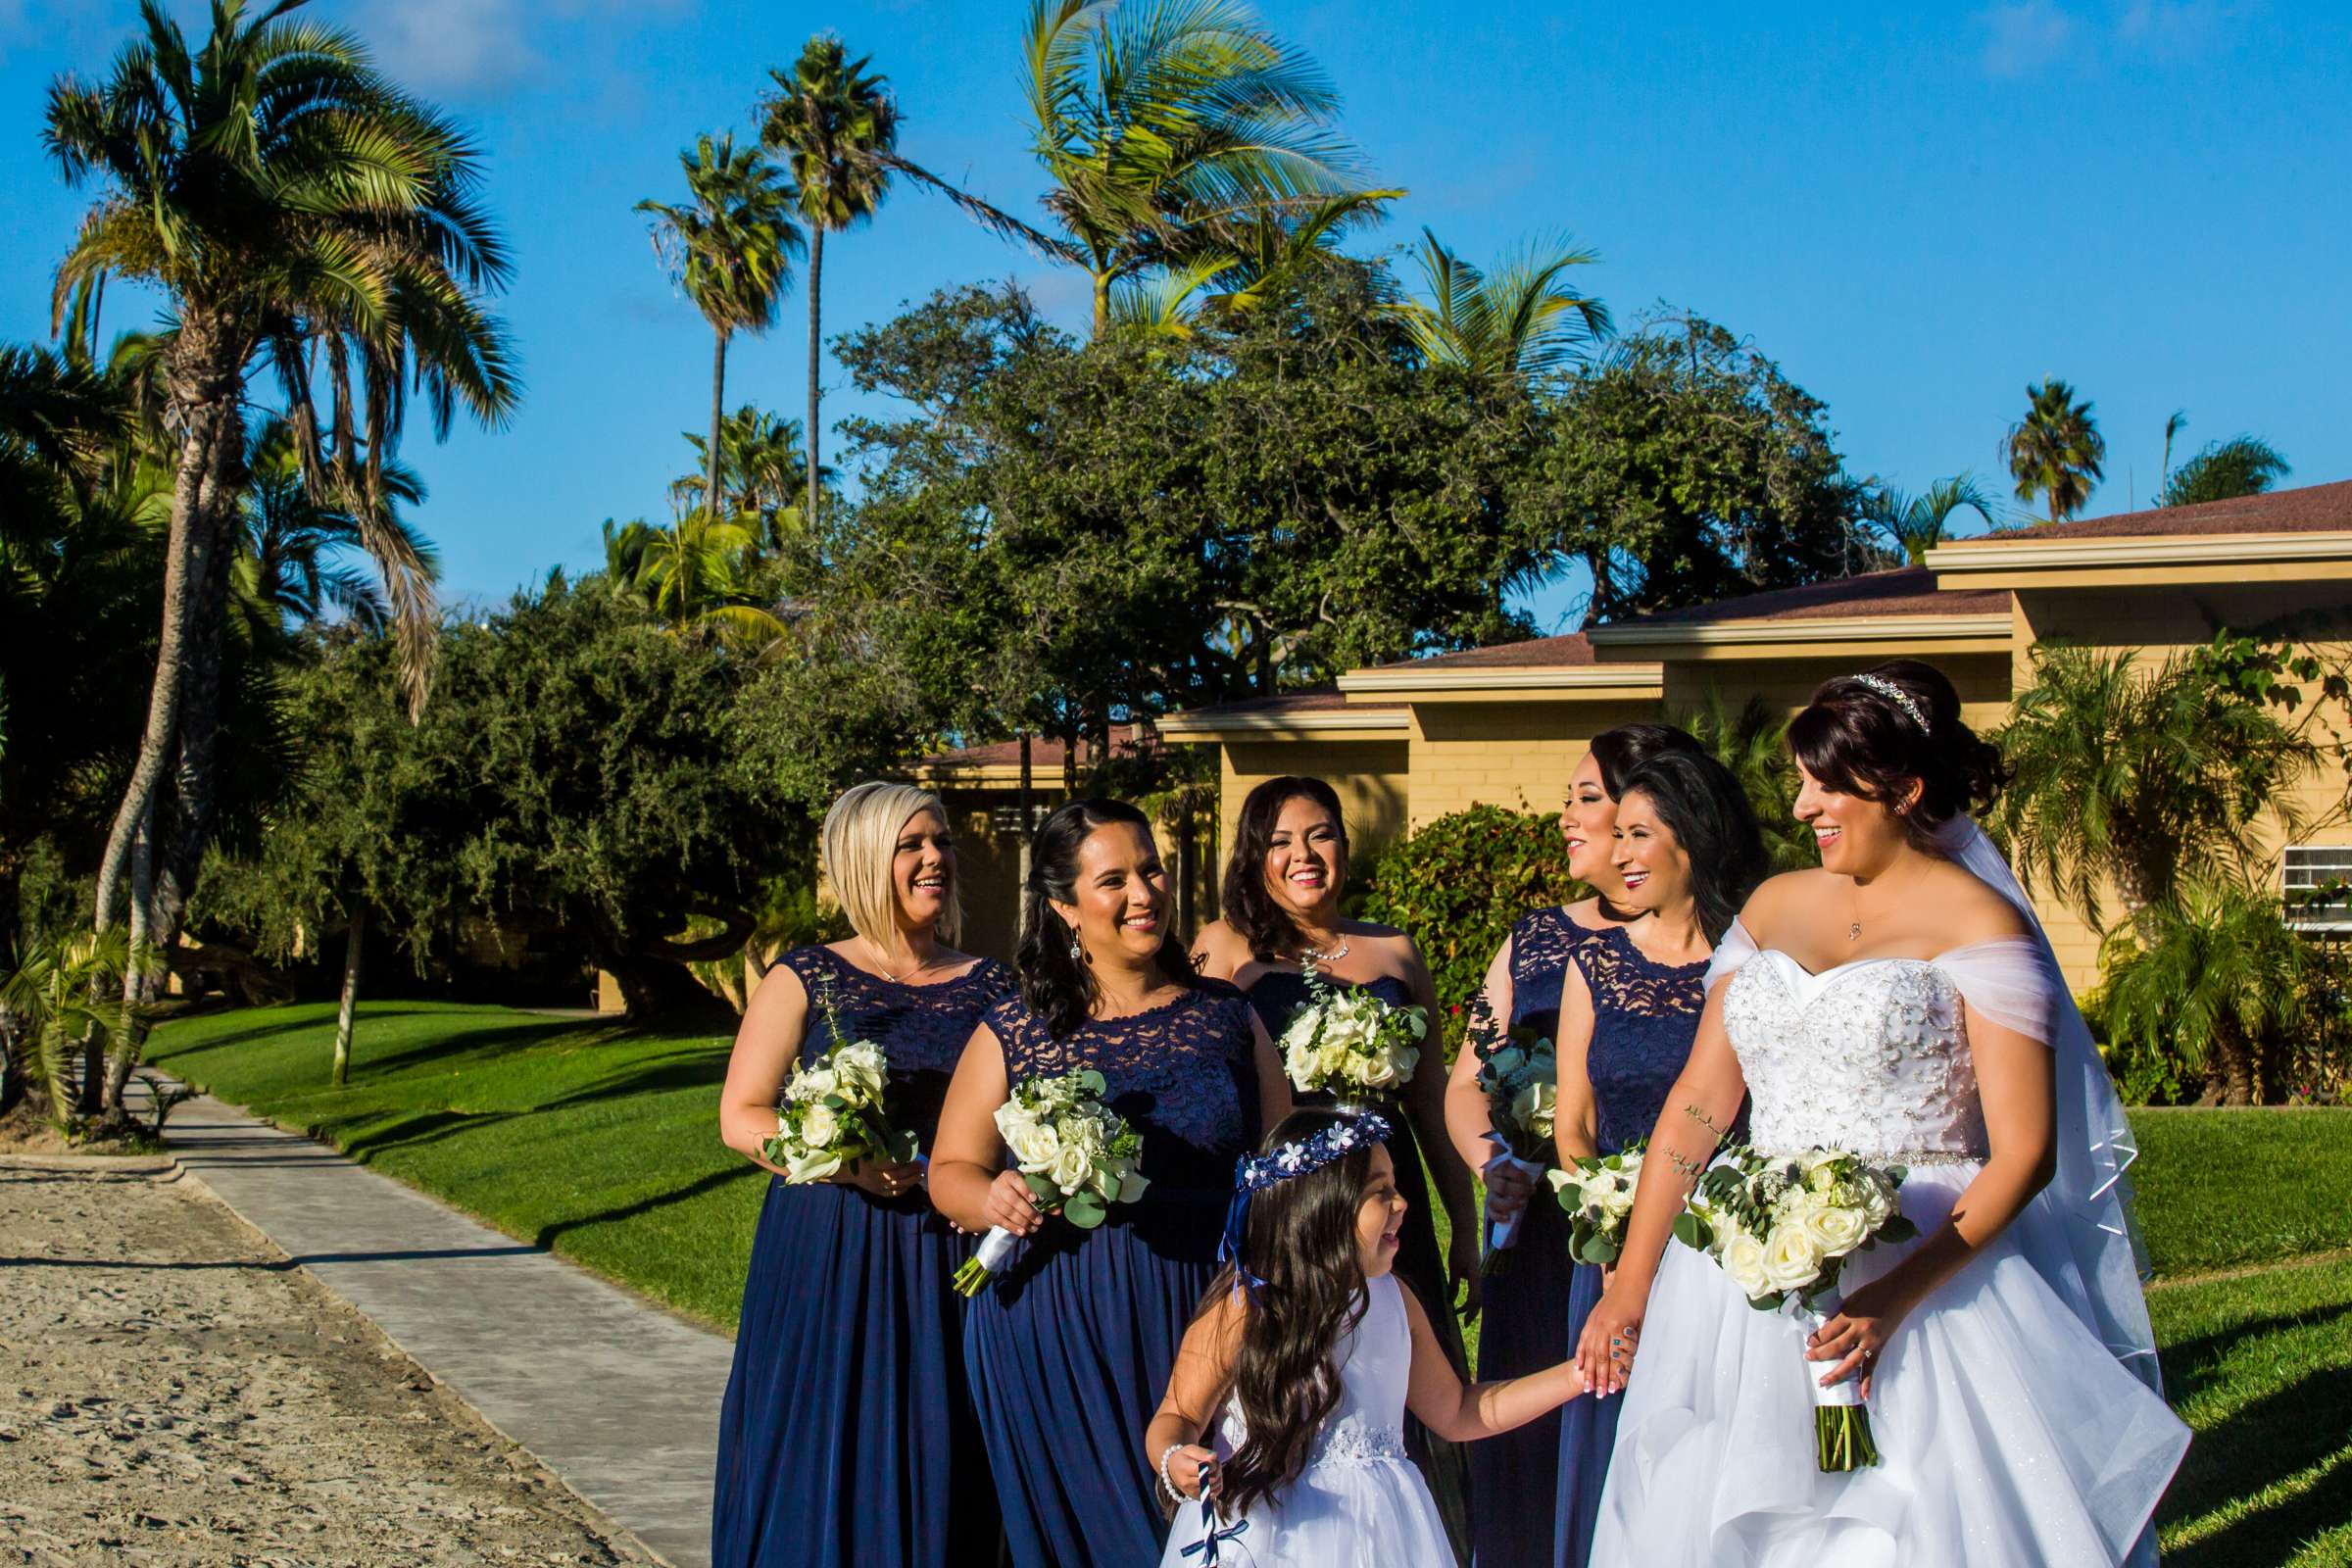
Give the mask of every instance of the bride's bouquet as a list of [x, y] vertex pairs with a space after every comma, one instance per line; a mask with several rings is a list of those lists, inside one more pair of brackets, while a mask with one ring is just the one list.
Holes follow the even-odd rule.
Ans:
[[834, 1045], [818, 1058], [798, 1062], [785, 1086], [778, 1111], [778, 1131], [762, 1145], [766, 1159], [784, 1170], [788, 1184], [823, 1183], [861, 1158], [904, 1164], [916, 1158], [919, 1144], [913, 1133], [895, 1127], [887, 1112], [888, 1059], [881, 1048], [868, 1041], [844, 1038], [828, 987], [821, 985], [814, 1004], [831, 1030]]
[[1551, 1170], [1548, 1178], [1558, 1201], [1570, 1217], [1570, 1254], [1575, 1261], [1604, 1266], [1614, 1264], [1621, 1253], [1643, 1160], [1643, 1141], [1638, 1141], [1616, 1153], [1577, 1158], [1572, 1167]]
[[[1111, 1202], [1133, 1202], [1143, 1195], [1149, 1180], [1137, 1172], [1143, 1137], [1102, 1102], [1105, 1082], [1098, 1071], [1080, 1070], [1061, 1075], [1031, 1077], [1015, 1085], [1010, 1099], [994, 1113], [998, 1130], [1021, 1174], [1042, 1207], [1086, 1230], [1101, 1226]], [[953, 1287], [964, 1297], [976, 1296], [1011, 1257], [1016, 1236], [1003, 1227], [992, 1227], [974, 1255], [956, 1274]]]
[[[1734, 1145], [1700, 1175], [1674, 1232], [1679, 1239], [1712, 1256], [1757, 1309], [1788, 1309], [1811, 1334], [1842, 1307], [1838, 1282], [1847, 1256], [1880, 1242], [1900, 1243], [1919, 1234], [1897, 1207], [1897, 1191], [1907, 1172], [1902, 1166], [1873, 1166], [1853, 1153], [1819, 1147], [1785, 1155], [1766, 1155], [1746, 1145]], [[1845, 1471], [1880, 1462], [1856, 1378], [1824, 1388], [1818, 1381], [1819, 1366], [1807, 1362], [1816, 1410], [1817, 1457], [1821, 1471]]]
[[1363, 989], [1333, 989], [1310, 961], [1301, 967], [1310, 997], [1286, 1028], [1280, 1043], [1286, 1073], [1298, 1090], [1331, 1092], [1343, 1102], [1363, 1101], [1400, 1092], [1417, 1065], [1428, 1023], [1423, 1007], [1397, 1007]]
[[[1482, 999], [1474, 1003], [1470, 1039], [1481, 1064], [1476, 1079], [1489, 1103], [1489, 1140], [1498, 1147], [1494, 1159], [1516, 1166], [1532, 1183], [1543, 1176], [1552, 1161], [1556, 1088], [1553, 1043], [1529, 1030], [1514, 1030], [1500, 1040]], [[1490, 1221], [1483, 1272], [1491, 1274], [1500, 1268], [1508, 1250], [1516, 1246], [1522, 1211]]]

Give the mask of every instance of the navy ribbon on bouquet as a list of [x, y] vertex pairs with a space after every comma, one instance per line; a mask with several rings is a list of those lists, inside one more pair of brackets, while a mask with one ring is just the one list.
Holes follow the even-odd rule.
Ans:
[[1219, 1545], [1244, 1534], [1249, 1526], [1249, 1520], [1244, 1518], [1221, 1530], [1217, 1526], [1216, 1516], [1213, 1509], [1204, 1504], [1202, 1513], [1208, 1531], [1200, 1540], [1183, 1548], [1180, 1555], [1186, 1558], [1200, 1557], [1201, 1568], [1213, 1568], [1220, 1562]]

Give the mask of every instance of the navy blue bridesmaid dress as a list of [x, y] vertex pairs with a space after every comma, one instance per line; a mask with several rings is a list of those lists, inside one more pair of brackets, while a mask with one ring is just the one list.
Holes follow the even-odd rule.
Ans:
[[[1706, 961], [1666, 966], [1644, 957], [1623, 927], [1610, 926], [1578, 947], [1574, 956], [1592, 1001], [1593, 1024], [1586, 1060], [1595, 1107], [1595, 1142], [1600, 1154], [1619, 1152], [1630, 1143], [1649, 1137], [1690, 1054], [1703, 1007]], [[1574, 1399], [1561, 1413], [1555, 1501], [1555, 1568], [1586, 1568], [1624, 1397]], [[1565, 1345], [1571, 1351], [1602, 1291], [1601, 1269], [1593, 1264], [1574, 1264], [1565, 1319]], [[1564, 1256], [1565, 1216], [1554, 1201], [1543, 1204], [1560, 1224]]]
[[1180, 1344], [1211, 1281], [1236, 1161], [1259, 1141], [1259, 1100], [1250, 1010], [1238, 991], [1204, 980], [1168, 1003], [1128, 1017], [1087, 1021], [1057, 1040], [1017, 996], [995, 1004], [985, 1018], [1001, 1042], [1010, 1082], [1091, 1068], [1105, 1079], [1105, 1102], [1143, 1134], [1142, 1172], [1152, 1184], [1137, 1203], [1112, 1205], [1106, 1223], [1090, 1232], [1051, 1217], [974, 1303], [966, 1322], [965, 1352], [998, 1491], [1007, 1545], [1016, 1568], [1136, 1568], [1157, 1562], [1167, 1528], [1143, 1436], [1166, 1390]]
[[[1539, 1185], [1523, 1211], [1512, 1255], [1484, 1280], [1477, 1372], [1482, 1382], [1525, 1375], [1567, 1359], [1574, 1346], [1565, 1321], [1571, 1282], [1567, 1221], [1546, 1185]], [[1479, 1568], [1551, 1568], [1561, 1418], [1553, 1411], [1513, 1431], [1468, 1446], [1473, 1494], [1480, 1501], [1475, 1516], [1475, 1561]], [[1578, 948], [1598, 936], [1555, 906], [1532, 911], [1515, 923], [1511, 936], [1511, 1027], [1555, 1040], [1565, 971]]]
[[[961, 1301], [950, 1282], [971, 1249], [919, 1191], [891, 1200], [844, 1184], [792, 1185], [771, 1177], [754, 1246], [730, 1382], [722, 1404], [712, 1530], [713, 1568], [953, 1568], [993, 1559], [997, 1506], [964, 1371]], [[782, 956], [812, 998], [803, 1057], [818, 1056], [834, 1044], [813, 999], [829, 987], [844, 1034], [881, 1046], [891, 1063], [891, 1112], [929, 1151], [954, 1066], [985, 1010], [1014, 987], [1010, 970], [992, 959], [948, 982], [913, 987], [869, 974], [820, 945]]]
[[[1435, 1223], [1435, 1205], [1413, 1125], [1395, 1095], [1373, 1102], [1394, 1129], [1389, 1143], [1399, 1192], [1408, 1203], [1394, 1273], [1418, 1296], [1435, 1333], [1458, 1371], [1467, 1373], [1468, 1360], [1452, 1304], [1452, 1291]], [[1468, 1561], [1474, 1505], [1465, 1447], [1437, 1438], [1408, 1412], [1403, 1426], [1407, 1451], [1427, 1480], [1459, 1558]], [[1311, 994], [1301, 972], [1269, 968], [1253, 978], [1246, 993], [1269, 1033], [1277, 1042]], [[1382, 975], [1361, 984], [1326, 976], [1333, 989], [1365, 990], [1396, 1007], [1415, 1004], [1409, 986], [1399, 977]], [[1334, 1103], [1331, 1092], [1303, 1092], [1294, 1089], [1297, 1104]], [[1435, 1020], [1424, 1050], [1439, 1050]]]

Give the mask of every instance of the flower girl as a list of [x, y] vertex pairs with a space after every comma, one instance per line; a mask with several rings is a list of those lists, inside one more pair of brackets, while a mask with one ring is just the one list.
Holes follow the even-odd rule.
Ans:
[[[1147, 1432], [1147, 1450], [1177, 1509], [1162, 1568], [1449, 1568], [1454, 1560], [1431, 1493], [1404, 1451], [1399, 1425], [1406, 1407], [1436, 1434], [1456, 1442], [1493, 1436], [1533, 1420], [1585, 1391], [1572, 1362], [1519, 1378], [1464, 1388], [1441, 1348], [1419, 1300], [1392, 1276], [1406, 1202], [1398, 1194], [1383, 1117], [1311, 1107], [1294, 1112], [1269, 1135], [1262, 1153], [1240, 1162], [1221, 1258], [1226, 1265], [1184, 1339], [1165, 1397]], [[1199, 1444], [1222, 1405], [1214, 1448]]]

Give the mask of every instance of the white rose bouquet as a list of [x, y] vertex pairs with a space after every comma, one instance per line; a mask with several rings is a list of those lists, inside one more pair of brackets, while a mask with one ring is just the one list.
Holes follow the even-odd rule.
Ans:
[[[1919, 1233], [1897, 1207], [1897, 1192], [1908, 1171], [1899, 1166], [1874, 1166], [1855, 1154], [1823, 1147], [1773, 1156], [1743, 1145], [1730, 1147], [1699, 1177], [1674, 1232], [1685, 1243], [1709, 1253], [1759, 1310], [1788, 1309], [1809, 1336], [1841, 1308], [1838, 1280], [1847, 1256], [1876, 1244], [1908, 1241]], [[1817, 1457], [1821, 1471], [1842, 1471], [1877, 1464], [1879, 1457], [1855, 1378], [1825, 1389], [1810, 1375], [1816, 1409]]]
[[1642, 1141], [1637, 1141], [1618, 1153], [1579, 1158], [1573, 1168], [1554, 1169], [1547, 1176], [1558, 1201], [1570, 1217], [1570, 1254], [1575, 1261], [1598, 1265], [1613, 1265], [1621, 1253], [1643, 1161]]
[[[1476, 1078], [1489, 1102], [1489, 1140], [1498, 1147], [1494, 1159], [1512, 1162], [1533, 1183], [1552, 1164], [1557, 1087], [1553, 1043], [1524, 1028], [1498, 1039], [1482, 998], [1475, 1003], [1470, 1038], [1481, 1064]], [[1495, 1273], [1517, 1241], [1520, 1213], [1490, 1221], [1483, 1272]]]
[[[1110, 1203], [1137, 1201], [1149, 1184], [1138, 1172], [1143, 1137], [1101, 1102], [1105, 1080], [1097, 1071], [1081, 1070], [1061, 1075], [1029, 1078], [1014, 1086], [1011, 1098], [994, 1113], [997, 1125], [1014, 1163], [1042, 1206], [1084, 1230], [1102, 1224]], [[1016, 1236], [1002, 1227], [992, 1227], [975, 1254], [956, 1274], [953, 1287], [964, 1297], [975, 1296], [1010, 1258]]]
[[823, 1183], [859, 1159], [870, 1158], [901, 1164], [916, 1158], [918, 1143], [912, 1133], [899, 1129], [890, 1121], [885, 1104], [888, 1061], [880, 1047], [862, 1040], [842, 1040], [837, 1034], [835, 1046], [814, 1061], [802, 1060], [789, 1078], [778, 1112], [779, 1130], [763, 1147], [768, 1161], [783, 1168], [790, 1184]]
[[1333, 989], [1310, 962], [1301, 967], [1310, 998], [1286, 1028], [1280, 1043], [1286, 1073], [1298, 1090], [1331, 1092], [1343, 1102], [1365, 1101], [1400, 1092], [1416, 1068], [1428, 1025], [1425, 1008], [1394, 1006], [1365, 989]]

